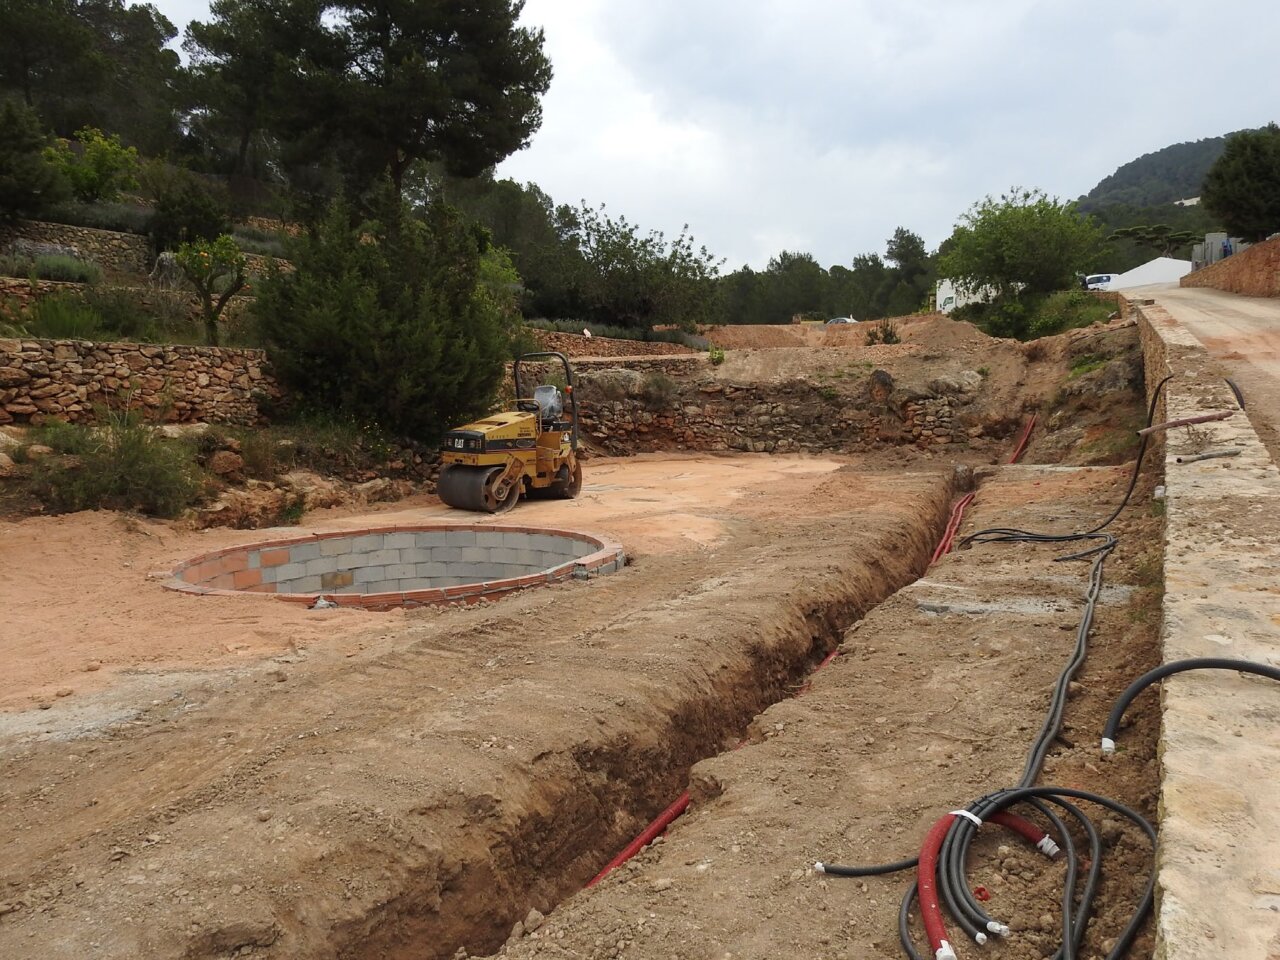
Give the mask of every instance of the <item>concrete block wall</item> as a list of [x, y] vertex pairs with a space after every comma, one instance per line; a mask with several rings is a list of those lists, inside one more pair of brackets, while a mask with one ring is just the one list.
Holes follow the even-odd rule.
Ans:
[[527, 527], [434, 525], [330, 534], [239, 547], [193, 559], [175, 570], [169, 588], [191, 593], [255, 593], [308, 601], [320, 594], [351, 605], [382, 606], [489, 598], [522, 588], [568, 578], [613, 573], [625, 564], [621, 546], [584, 533]]
[[[1168, 678], [1161, 686], [1162, 715], [1156, 960], [1259, 960], [1280, 956], [1280, 809], [1275, 802], [1276, 784], [1280, 782], [1280, 692], [1274, 682], [1229, 671], [1193, 671]], [[1196, 338], [1162, 308], [1137, 304], [1149, 392], [1170, 373], [1156, 420], [1180, 418], [1222, 410], [1237, 411], [1231, 419], [1212, 424], [1212, 448], [1239, 448], [1239, 456], [1179, 464], [1176, 457], [1196, 452], [1185, 431], [1170, 430], [1165, 452], [1166, 518], [1162, 641], [1164, 662], [1197, 657], [1226, 657], [1280, 664], [1280, 474], [1213, 361]], [[1124, 764], [1122, 729], [1118, 753], [1110, 762]]]

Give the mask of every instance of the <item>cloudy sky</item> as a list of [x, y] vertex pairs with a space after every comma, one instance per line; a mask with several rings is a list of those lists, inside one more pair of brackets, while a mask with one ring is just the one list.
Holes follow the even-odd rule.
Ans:
[[[559, 202], [604, 204], [642, 226], [677, 233], [683, 224], [732, 269], [746, 263], [759, 268], [782, 249], [811, 252], [823, 265], [848, 264], [857, 253], [881, 251], [896, 226], [907, 226], [935, 247], [974, 200], [1014, 185], [1039, 186], [1064, 199], [1079, 196], [1121, 164], [1159, 147], [1280, 120], [1280, 16], [1274, 0], [1237, 0], [1230, 4], [1183, 0], [686, 0], [527, 0], [523, 21], [543, 28], [555, 76], [544, 102], [544, 123], [529, 147], [502, 163], [498, 175], [536, 182]], [[178, 27], [208, 14], [201, 0], [153, 0]]]

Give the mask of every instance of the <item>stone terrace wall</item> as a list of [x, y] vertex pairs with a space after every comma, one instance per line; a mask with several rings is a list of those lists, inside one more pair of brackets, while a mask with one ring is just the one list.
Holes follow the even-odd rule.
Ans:
[[545, 350], [561, 352], [572, 358], [581, 357], [623, 357], [661, 355], [688, 355], [696, 352], [692, 348], [679, 344], [656, 341], [635, 341], [578, 335], [531, 329], [530, 333]]
[[73, 249], [79, 258], [96, 264], [108, 272], [118, 274], [145, 275], [149, 272], [150, 248], [148, 239], [142, 236], [68, 225], [24, 220], [6, 228], [0, 228], [0, 249], [6, 248], [12, 240], [21, 238], [32, 242], [61, 245]]
[[119, 406], [121, 393], [133, 390], [132, 405], [177, 422], [209, 420], [247, 424], [259, 421], [258, 396], [278, 397], [281, 391], [265, 370], [265, 353], [257, 350], [125, 343], [0, 339], [0, 424], [15, 422], [41, 423], [46, 417], [78, 422], [94, 419], [93, 404]]
[[1179, 284], [1184, 287], [1207, 287], [1249, 296], [1264, 297], [1280, 297], [1280, 237], [1260, 243], [1255, 244], [1242, 251], [1183, 277]]
[[[1274, 802], [1274, 784], [1280, 781], [1280, 701], [1273, 681], [1216, 670], [1185, 673], [1165, 680], [1160, 689], [1163, 711], [1159, 751], [1162, 768], [1155, 955], [1160, 960], [1255, 960], [1276, 956], [1280, 943], [1280, 873], [1280, 810]], [[1149, 393], [1170, 373], [1157, 419], [1179, 418], [1226, 409], [1237, 411], [1232, 419], [1212, 424], [1214, 449], [1240, 448], [1239, 456], [1179, 464], [1176, 457], [1195, 453], [1185, 431], [1170, 430], [1165, 452], [1166, 514], [1162, 640], [1164, 662], [1196, 657], [1227, 657], [1274, 663], [1280, 658], [1280, 608], [1275, 573], [1280, 567], [1280, 474], [1203, 346], [1163, 308], [1137, 303]], [[1123, 728], [1112, 763], [1125, 764]]]
[[933, 396], [866, 395], [854, 398], [802, 380], [764, 384], [727, 384], [706, 378], [690, 382], [674, 381], [661, 369], [642, 376], [629, 361], [625, 370], [581, 371], [580, 399], [584, 437], [612, 456], [667, 450], [769, 452], [821, 452], [849, 450], [876, 443], [931, 445], [960, 444], [1007, 436], [1015, 422], [989, 422], [967, 409], [971, 394], [962, 389]]

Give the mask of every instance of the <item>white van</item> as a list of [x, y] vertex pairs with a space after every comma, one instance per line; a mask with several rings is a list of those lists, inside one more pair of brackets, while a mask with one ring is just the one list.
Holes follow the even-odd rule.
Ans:
[[1111, 290], [1113, 282], [1119, 277], [1119, 274], [1104, 273], [1085, 276], [1083, 282], [1084, 289], [1106, 291]]

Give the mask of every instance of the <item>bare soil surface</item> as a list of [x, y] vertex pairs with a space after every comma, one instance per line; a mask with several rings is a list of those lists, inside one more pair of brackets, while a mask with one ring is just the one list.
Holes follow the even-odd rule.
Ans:
[[[1061, 547], [991, 544], [955, 552], [847, 631], [838, 659], [816, 676], [807, 695], [775, 704], [753, 722], [749, 745], [697, 764], [691, 773], [692, 806], [660, 842], [529, 929], [517, 929], [501, 955], [505, 958], [669, 958], [715, 960], [791, 957], [860, 958], [901, 956], [896, 921], [899, 901], [912, 875], [850, 880], [814, 873], [814, 861], [867, 865], [912, 856], [935, 818], [1017, 778], [1048, 703], [1049, 690], [1074, 641], [1088, 563], [1054, 564]], [[1105, 763], [1097, 757], [1096, 740], [1112, 700], [1129, 680], [1157, 662], [1160, 520], [1147, 509], [1148, 477], [1134, 506], [1113, 528], [1122, 543], [1110, 560], [1090, 654], [1068, 709], [1063, 737], [1038, 782], [1096, 790], [1153, 816], [1158, 778], [1154, 746], [1159, 711], [1152, 695], [1131, 707], [1119, 755]], [[1120, 499], [1127, 478], [1125, 468], [1019, 467], [988, 472], [961, 532], [996, 524], [1065, 531], [1093, 524], [1104, 504]], [[1056, 948], [1063, 865], [988, 827], [976, 845], [969, 879], [990, 892], [989, 910], [1015, 928], [1013, 938], [981, 948], [990, 957], [1047, 958]], [[1100, 958], [1141, 894], [1151, 853], [1142, 835], [1091, 809], [1103, 833], [1106, 853], [1099, 911], [1081, 956]], [[963, 957], [979, 951], [953, 928], [953, 941]], [[1149, 930], [1132, 949], [1131, 957], [1151, 956]], [[931, 953], [916, 925], [921, 955]]]
[[[25, 567], [25, 589], [7, 584], [6, 610], [26, 619], [5, 633], [6, 657], [34, 643], [62, 666], [9, 687], [11, 703], [80, 672], [87, 656], [108, 656], [117, 674], [105, 689], [55, 699], [51, 708], [13, 711], [2, 718], [0, 811], [6, 824], [0, 875], [0, 956], [18, 958], [279, 956], [436, 958], [495, 948], [532, 904], [546, 910], [581, 885], [687, 780], [689, 765], [735, 741], [754, 714], [791, 691], [851, 621], [919, 573], [945, 519], [952, 471], [910, 472], [824, 459], [746, 457], [631, 460], [593, 466], [584, 500], [521, 507], [521, 522], [598, 530], [621, 539], [636, 557], [630, 568], [609, 577], [532, 591], [479, 608], [437, 609], [385, 617], [339, 610], [301, 614], [271, 601], [168, 597], [139, 571], [244, 534], [146, 534], [83, 517], [9, 525], [4, 538], [10, 564]], [[226, 651], [226, 640], [268, 630], [253, 653]], [[62, 626], [59, 645], [40, 641], [42, 617]], [[439, 508], [380, 514], [388, 520], [441, 515]], [[99, 546], [82, 537], [86, 527], [109, 542]], [[369, 518], [331, 518], [332, 529]]]
[[[700, 332], [708, 341], [727, 350], [733, 349], [813, 346], [818, 347], [846, 347], [865, 345], [868, 331], [877, 326], [878, 320], [854, 324], [799, 323], [784, 325], [722, 325], [703, 328]], [[912, 328], [919, 322], [946, 319], [943, 314], [920, 314], [891, 318], [904, 340], [912, 337]]]

